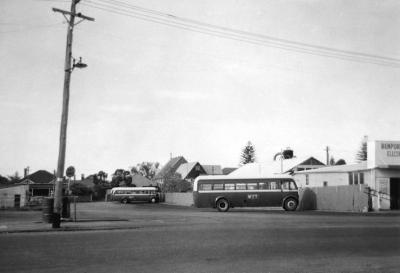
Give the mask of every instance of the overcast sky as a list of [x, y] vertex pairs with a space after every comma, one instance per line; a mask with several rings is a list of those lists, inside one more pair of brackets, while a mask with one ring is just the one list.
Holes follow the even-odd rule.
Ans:
[[[238, 166], [241, 150], [249, 140], [255, 145], [258, 162], [269, 162], [282, 148], [291, 147], [297, 157], [313, 156], [325, 163], [325, 147], [329, 146], [335, 159], [341, 158], [353, 163], [364, 134], [371, 140], [400, 140], [399, 102], [400, 98], [400, 6], [398, 1], [366, 0], [342, 1], [326, 0], [322, 1], [200, 0], [82, 0], [77, 7], [78, 11], [95, 18], [95, 22], [84, 21], [76, 26], [74, 32], [73, 54], [76, 59], [82, 56], [88, 68], [72, 72], [66, 159], [66, 166], [74, 165], [78, 174], [91, 174], [100, 170], [111, 173], [117, 168], [127, 168], [143, 161], [155, 161], [165, 164], [171, 156], [182, 155], [189, 161], [233, 167]], [[0, 175], [9, 175], [28, 166], [32, 172], [40, 169], [55, 170], [57, 165], [63, 84], [66, 35], [66, 26], [63, 15], [51, 11], [52, 7], [70, 10], [70, 0], [0, 0], [0, 7], [0, 111]], [[209, 35], [195, 31], [149, 21], [149, 13], [145, 13], [145, 20], [138, 19], [131, 9], [122, 12], [120, 8], [132, 5], [221, 27], [254, 33], [253, 37], [266, 36], [290, 41], [285, 49], [264, 43], [246, 42], [219, 35]], [[353, 60], [339, 58], [333, 54], [344, 50], [396, 59], [378, 65], [364, 58]], [[294, 42], [340, 50], [326, 56], [315, 55], [315, 51], [297, 52]]]

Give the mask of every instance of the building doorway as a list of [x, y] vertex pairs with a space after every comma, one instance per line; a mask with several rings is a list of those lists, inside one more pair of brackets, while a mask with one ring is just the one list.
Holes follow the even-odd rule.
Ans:
[[14, 207], [16, 208], [20, 208], [21, 195], [14, 195]]
[[391, 178], [390, 181], [390, 209], [395, 210], [396, 210], [400, 209], [400, 178]]

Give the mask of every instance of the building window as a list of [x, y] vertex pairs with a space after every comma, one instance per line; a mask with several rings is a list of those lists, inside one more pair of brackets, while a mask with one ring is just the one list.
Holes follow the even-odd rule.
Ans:
[[354, 183], [355, 185], [358, 184], [359, 180], [358, 182], [358, 173], [354, 173]]
[[306, 185], [309, 185], [309, 175], [307, 174], [305, 175], [306, 179]]
[[359, 182], [360, 184], [364, 184], [364, 173], [359, 173]]
[[349, 173], [348, 176], [349, 181], [349, 185], [352, 185], [353, 183], [353, 173]]
[[323, 184], [324, 187], [328, 186], [328, 182], [326, 181], [324, 181]]

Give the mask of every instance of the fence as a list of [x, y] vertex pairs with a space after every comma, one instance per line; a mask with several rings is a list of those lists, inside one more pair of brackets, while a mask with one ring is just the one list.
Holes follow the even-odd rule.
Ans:
[[169, 204], [179, 205], [184, 206], [192, 206], [193, 204], [193, 193], [191, 192], [187, 193], [165, 193], [165, 202]]
[[367, 211], [371, 209], [371, 195], [367, 185], [348, 185], [344, 186], [333, 186], [309, 188], [299, 188], [300, 202], [298, 210], [317, 210], [340, 211], [350, 211], [354, 212]]

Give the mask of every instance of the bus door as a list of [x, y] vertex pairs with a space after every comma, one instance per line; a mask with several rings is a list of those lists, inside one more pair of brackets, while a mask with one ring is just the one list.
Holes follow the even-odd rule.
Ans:
[[282, 197], [283, 195], [281, 187], [281, 182], [278, 180], [270, 180], [272, 181], [268, 181], [267, 204], [265, 205], [267, 206], [277, 206], [281, 204]]
[[287, 195], [292, 194], [293, 190], [297, 190], [296, 189], [294, 182], [289, 180], [285, 180], [281, 182], [282, 196], [282, 198], [285, 198]]

